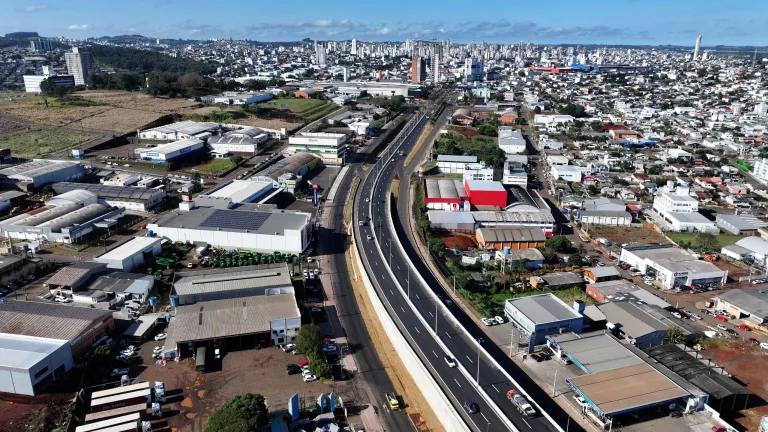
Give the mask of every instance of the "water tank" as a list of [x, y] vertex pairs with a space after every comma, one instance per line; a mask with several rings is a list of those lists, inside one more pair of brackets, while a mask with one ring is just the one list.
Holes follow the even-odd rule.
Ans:
[[507, 255], [510, 253], [511, 249], [510, 247], [504, 247], [503, 250], [504, 254]]
[[150, 305], [153, 307], [155, 307], [156, 306], [158, 302], [158, 298], [156, 297], [150, 297], [149, 300]]
[[573, 304], [573, 309], [580, 314], [584, 314], [585, 308], [585, 304], [583, 301], [579, 300], [575, 300]]
[[179, 305], [179, 300], [178, 296], [171, 296], [170, 299], [170, 303], [172, 307], [178, 307]]

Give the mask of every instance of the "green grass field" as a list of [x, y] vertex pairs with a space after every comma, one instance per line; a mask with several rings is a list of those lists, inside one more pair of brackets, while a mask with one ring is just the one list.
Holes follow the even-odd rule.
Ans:
[[[669, 232], [665, 235], [678, 244], [682, 241], [689, 242], [696, 246], [698, 234], [694, 233], [677, 233]], [[730, 235], [721, 234], [715, 236], [718, 242], [718, 250], [723, 247], [733, 244], [739, 240], [744, 238], [746, 236]]]
[[322, 117], [338, 109], [339, 106], [325, 101], [314, 99], [292, 98], [278, 98], [260, 104], [261, 107], [269, 108], [280, 109], [280, 105], [286, 105], [288, 110], [306, 120], [312, 121]]
[[517, 293], [505, 292], [499, 294], [493, 295], [493, 300], [499, 303], [503, 303], [506, 299], [526, 297], [534, 295], [549, 293], [553, 294], [567, 304], [572, 305], [574, 300], [580, 300], [589, 305], [596, 304], [593, 298], [586, 294], [585, 290], [577, 287], [562, 290], [550, 290], [544, 291], [532, 289]]
[[235, 167], [235, 163], [226, 157], [225, 159], [214, 159], [207, 163], [196, 168], [200, 172], [204, 174], [215, 174], [229, 170]]
[[19, 132], [0, 138], [0, 148], [5, 148], [10, 149], [13, 156], [23, 158], [33, 158], [42, 157], [60, 151], [68, 149], [97, 138], [97, 136], [92, 134], [71, 130], [41, 127], [26, 131]]

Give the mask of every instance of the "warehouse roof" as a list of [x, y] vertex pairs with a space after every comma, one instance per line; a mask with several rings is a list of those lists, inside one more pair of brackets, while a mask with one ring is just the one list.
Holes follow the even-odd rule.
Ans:
[[193, 146], [202, 145], [204, 142], [197, 138], [188, 138], [165, 144], [159, 145], [155, 147], [150, 148], [136, 149], [136, 151], [145, 152], [152, 152], [165, 155], [188, 148]]
[[477, 223], [481, 225], [486, 224], [515, 223], [553, 223], [556, 221], [550, 211], [532, 212], [497, 211], [476, 211], [471, 213]]
[[597, 306], [606, 317], [608, 321], [614, 324], [620, 324], [620, 329], [627, 335], [632, 338], [639, 338], [645, 335], [658, 331], [665, 331], [670, 327], [676, 325], [663, 315], [648, 313], [651, 311], [641, 308], [637, 303], [626, 301], [619, 301], [602, 304]]
[[751, 251], [751, 252], [763, 255], [768, 255], [768, 241], [760, 237], [752, 236], [748, 236], [736, 242], [735, 245], [745, 248]]
[[425, 196], [430, 199], [456, 199], [465, 198], [467, 194], [463, 184], [459, 179], [425, 179]]
[[243, 202], [258, 194], [266, 189], [271, 189], [273, 185], [272, 179], [266, 178], [270, 181], [260, 180], [234, 180], [206, 194], [205, 196], [230, 198], [235, 203]]
[[754, 217], [748, 216], [738, 215], [722, 214], [716, 216], [716, 223], [724, 222], [732, 226], [737, 229], [742, 230], [754, 230], [759, 227], [766, 226], [766, 223]]
[[0, 194], [0, 202], [5, 201], [24, 196], [27, 194], [19, 191], [6, 191], [1, 193]]
[[23, 177], [24, 178], [29, 178], [55, 172], [61, 169], [67, 168], [81, 164], [78, 162], [74, 162], [55, 160], [35, 159], [35, 160], [0, 170], [0, 176], [5, 176], [11, 178]]
[[521, 313], [536, 324], [541, 324], [581, 318], [581, 315], [576, 312], [552, 294], [542, 294], [525, 297], [515, 298], [506, 300], [507, 303], [515, 307]]
[[619, 341], [608, 333], [600, 331], [580, 334], [568, 333], [547, 336], [547, 338], [555, 342], [574, 362], [578, 366], [586, 372], [592, 374], [645, 363], [644, 361], [632, 353]]
[[168, 332], [168, 339], [178, 343], [267, 332], [271, 330], [271, 320], [278, 320], [301, 317], [293, 293], [287, 294], [248, 297], [233, 299], [207, 301], [194, 304], [177, 307], [175, 316], [169, 325]]
[[601, 277], [620, 276], [619, 271], [613, 266], [606, 266], [604, 267], [597, 267], [587, 268], [583, 270], [593, 273], [592, 274], [596, 277]]
[[544, 233], [541, 229], [537, 228], [477, 228], [485, 242], [542, 242], [546, 240]]
[[768, 302], [765, 294], [761, 294], [754, 290], [734, 289], [725, 292], [717, 296], [717, 298], [735, 306], [750, 314], [758, 317], [764, 319], [768, 318]]
[[648, 364], [645, 363], [584, 376], [569, 378], [566, 381], [578, 390], [582, 395], [596, 406], [603, 414], [608, 416], [631, 411], [638, 408], [654, 405], [686, 397], [690, 394], [661, 373], [657, 371]]
[[478, 180], [464, 180], [469, 190], [480, 191], [501, 191], [506, 192], [506, 190], [501, 182], [496, 181]]
[[112, 316], [112, 311], [98, 309], [63, 305], [50, 302], [20, 301], [9, 300], [0, 305], [0, 333], [5, 333], [71, 341], [90, 328], [95, 321], [105, 320]]
[[574, 285], [580, 285], [584, 284], [584, 280], [582, 276], [578, 274], [569, 272], [551, 272], [538, 276], [542, 279], [550, 286], [559, 286], [571, 284]]
[[157, 195], [165, 195], [164, 191], [160, 190], [136, 187], [120, 186], [110, 186], [99, 184], [78, 183], [68, 182], [53, 183], [52, 187], [56, 193], [62, 194], [70, 191], [77, 190], [87, 191], [96, 195], [101, 198], [110, 200], [133, 201], [145, 201]]
[[141, 253], [149, 248], [151, 248], [155, 245], [160, 243], [163, 239], [156, 237], [135, 237], [100, 256], [95, 259], [100, 260], [117, 260], [122, 261], [135, 255]]
[[101, 204], [91, 204], [84, 207], [73, 209], [68, 213], [42, 223], [36, 225], [37, 227], [50, 229], [54, 232], [59, 232], [64, 228], [85, 223], [110, 212], [111, 208]]
[[106, 270], [106, 264], [93, 262], [83, 261], [85, 262], [77, 262], [61, 268], [50, 278], [45, 282], [51, 286], [71, 287], [90, 272], [95, 269]]
[[174, 133], [176, 131], [181, 134], [193, 135], [212, 130], [217, 128], [218, 124], [213, 122], [198, 122], [187, 120], [164, 125], [141, 131], [142, 132], [156, 131], [161, 133], [170, 134]]
[[429, 210], [427, 215], [431, 223], [435, 224], [439, 223], [446, 224], [474, 224], [475, 221], [471, 213], [467, 212], [457, 212], [447, 211]]
[[34, 366], [61, 347], [69, 343], [67, 340], [59, 340], [11, 334], [0, 334], [0, 368], [5, 369], [14, 369], [22, 371], [26, 371]]
[[169, 213], [154, 222], [160, 227], [180, 228], [213, 231], [252, 233], [270, 235], [283, 234], [285, 230], [299, 230], [309, 222], [310, 215], [306, 213], [287, 211], [266, 212], [226, 209], [204, 208], [194, 208], [188, 211], [177, 211]]
[[176, 295], [192, 295], [233, 290], [258, 288], [271, 289], [288, 288], [292, 289], [292, 284], [287, 265], [282, 264], [263, 266], [249, 266], [227, 269], [214, 269], [176, 273], [176, 279], [173, 288]]
[[293, 174], [297, 174], [301, 169], [310, 164], [318, 158], [310, 153], [297, 152], [284, 159], [278, 161], [259, 172], [255, 175], [264, 176], [268, 176], [274, 180], [278, 180], [281, 175], [288, 173]]

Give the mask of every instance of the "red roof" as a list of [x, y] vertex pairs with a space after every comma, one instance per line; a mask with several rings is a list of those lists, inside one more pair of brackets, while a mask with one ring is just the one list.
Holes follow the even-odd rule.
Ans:
[[638, 212], [641, 210], [639, 206], [633, 205], [626, 205], [627, 210], [631, 212]]

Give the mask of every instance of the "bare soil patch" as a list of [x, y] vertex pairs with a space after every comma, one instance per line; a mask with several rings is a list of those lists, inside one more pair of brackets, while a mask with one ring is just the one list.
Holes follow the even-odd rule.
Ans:
[[199, 107], [201, 103], [186, 99], [181, 99], [159, 98], [140, 93], [132, 92], [111, 91], [95, 90], [95, 91], [76, 92], [76, 96], [86, 99], [120, 108], [141, 110], [167, 114], [174, 113], [193, 107]]
[[590, 226], [588, 232], [592, 239], [603, 237], [615, 244], [618, 243], [628, 243], [632, 242], [669, 244], [670, 242], [660, 233], [650, 228], [642, 227], [622, 227], [600, 226]]
[[457, 233], [453, 234], [439, 237], [443, 240], [447, 248], [463, 250], [466, 249], [477, 248], [478, 246], [475, 238], [469, 235]]
[[163, 114], [155, 112], [121, 108], [112, 108], [105, 112], [83, 119], [80, 123], [85, 129], [103, 130], [110, 131], [118, 135], [131, 132], [141, 128], [151, 123], [160, 118]]

